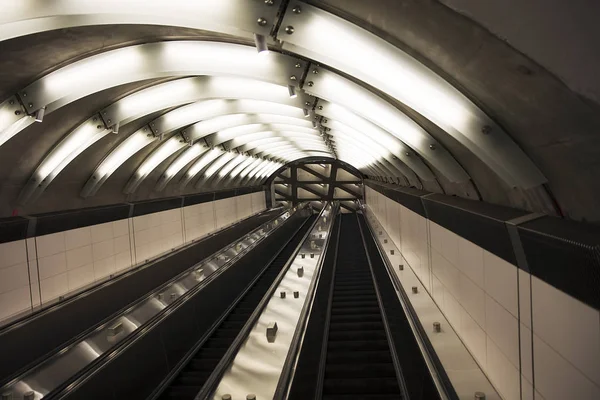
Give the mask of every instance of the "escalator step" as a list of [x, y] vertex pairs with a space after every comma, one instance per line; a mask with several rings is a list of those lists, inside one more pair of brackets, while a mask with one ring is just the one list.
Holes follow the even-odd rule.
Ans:
[[342, 331], [335, 332], [329, 332], [329, 340], [332, 341], [337, 340], [341, 341], [364, 340], [376, 340], [383, 339], [387, 340], [387, 337], [384, 331], [371, 331], [373, 332], [365, 331], [354, 332]]
[[373, 340], [366, 343], [363, 341], [338, 341], [329, 343], [327, 350], [330, 352], [343, 351], [360, 351], [366, 348], [370, 350], [379, 350], [384, 351], [389, 349], [388, 344], [386, 340]]
[[325, 372], [325, 376], [329, 378], [345, 378], [378, 377], [396, 377], [396, 372], [392, 364], [385, 362], [387, 363], [349, 364], [336, 364], [327, 366]]
[[[358, 362], [365, 363], [380, 363], [391, 362], [391, 357], [388, 349], [384, 350], [357, 350], [350, 352], [330, 350], [327, 354], [327, 364], [358, 363]], [[367, 342], [363, 342], [364, 348], [368, 348]]]
[[338, 247], [343, 250], [338, 256], [333, 284], [333, 294], [330, 311], [329, 329], [322, 399], [340, 400], [351, 399], [400, 399], [401, 395], [377, 296], [356, 216], [343, 216]]
[[330, 330], [333, 331], [382, 331], [384, 328], [383, 324], [380, 320], [379, 322], [360, 322], [356, 323], [352, 322], [332, 322], [330, 325]]
[[336, 393], [343, 394], [353, 394], [357, 395], [368, 394], [398, 394], [398, 382], [395, 376], [392, 378], [360, 378], [362, 379], [345, 378], [325, 379], [324, 384], [324, 394], [330, 394]]

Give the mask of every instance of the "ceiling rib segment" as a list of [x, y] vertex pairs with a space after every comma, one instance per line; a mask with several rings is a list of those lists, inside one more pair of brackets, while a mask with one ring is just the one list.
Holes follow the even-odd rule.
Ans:
[[[200, 119], [213, 117], [229, 112], [250, 113], [271, 111], [284, 113], [280, 120], [287, 121], [286, 117], [302, 117], [302, 101], [311, 100], [305, 96], [290, 100], [285, 87], [265, 82], [242, 78], [201, 76], [203, 77], [187, 78], [161, 84], [132, 94], [114, 103], [73, 130], [48, 154], [31, 177], [20, 197], [20, 203], [37, 198], [63, 169], [85, 150], [110, 132], [102, 121], [102, 115], [108, 120], [124, 125], [132, 120], [159, 110], [195, 101], [196, 102], [176, 109], [161, 116], [143, 128], [152, 132], [155, 137], [160, 137]], [[95, 176], [96, 183], [101, 178]], [[197, 101], [203, 98], [208, 100]]]
[[[470, 178], [465, 171], [443, 146], [422, 128], [403, 113], [381, 98], [364, 88], [323, 68], [318, 67], [319, 74], [310, 75], [311, 80], [304, 84], [304, 89], [310, 93], [326, 100], [340, 105], [391, 133], [397, 138], [408, 145], [439, 170], [452, 182], [467, 182]], [[322, 103], [318, 102], [316, 113], [320, 112], [319, 107]]]
[[[544, 184], [547, 180], [535, 165], [501, 128], [478, 107], [457, 89], [425, 66], [400, 49], [362, 28], [337, 16], [301, 1], [292, 0], [282, 22], [277, 37], [284, 41], [283, 48], [332, 67], [358, 79], [392, 97], [431, 121], [462, 144], [493, 170], [509, 185], [530, 188]], [[335, 93], [341, 96], [350, 94], [350, 85], [335, 85], [341, 90]], [[316, 83], [322, 78], [311, 75], [310, 82], [323, 86], [326, 82]], [[283, 31], [288, 26], [294, 26], [292, 34]], [[291, 12], [291, 8], [302, 9], [300, 13]], [[351, 97], [360, 104], [362, 97]], [[336, 40], [323, 40], [334, 35]], [[333, 100], [330, 96], [324, 99]], [[458, 178], [452, 174], [453, 179]]]
[[[79, 99], [110, 88], [125, 84], [154, 78], [175, 77], [194, 75], [224, 75], [248, 78], [285, 86], [291, 85], [296, 86], [298, 81], [289, 78], [306, 68], [306, 62], [284, 54], [273, 52], [263, 55], [258, 55], [253, 47], [228, 43], [204, 41], [169, 41], [130, 46], [109, 51], [74, 62], [44, 76], [17, 93], [20, 100], [30, 114], [44, 107], [48, 114]], [[17, 133], [14, 127], [21, 119], [29, 124], [34, 122], [25, 114], [19, 120], [9, 119], [0, 119], [0, 146]], [[105, 125], [111, 127], [119, 122], [106, 111]], [[13, 107], [8, 100], [0, 105], [0, 113], [5, 113], [4, 108]]]
[[0, 18], [0, 41], [45, 31], [92, 25], [135, 24], [174, 26], [210, 31], [250, 38], [255, 34], [268, 36], [276, 20], [281, 0], [274, 0], [269, 2], [241, 0], [198, 1], [180, 0], [145, 0], [142, 8], [136, 1], [112, 0], [93, 1], [89, 0], [63, 0], [59, 2], [50, 2], [43, 0], [30, 0], [22, 2], [16, 2], [12, 0], [0, 0], [3, 12]]

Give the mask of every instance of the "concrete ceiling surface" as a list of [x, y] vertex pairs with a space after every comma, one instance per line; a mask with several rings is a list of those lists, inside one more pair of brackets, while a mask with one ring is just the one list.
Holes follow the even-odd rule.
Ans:
[[[589, 72], [582, 56], [588, 57], [591, 65], [598, 65], [599, 35], [590, 34], [599, 29], [597, 24], [590, 24], [590, 18], [598, 15], [599, 3], [583, 0], [556, 5], [558, 1], [540, 2], [479, 2], [472, 0], [446, 0], [447, 4], [480, 21], [475, 21], [437, 1], [389, 0], [321, 0], [312, 2], [368, 29], [408, 52], [453, 83], [485, 110], [506, 130], [548, 178], [548, 190], [557, 202], [560, 213], [571, 219], [600, 222], [600, 210], [597, 206], [600, 192], [600, 104], [593, 100], [598, 83], [598, 74]], [[519, 194], [502, 189], [509, 196], [517, 195], [509, 203], [527, 209], [527, 200]], [[566, 13], [567, 32], [564, 23], [552, 23], [561, 10], [573, 6], [577, 10]], [[485, 28], [491, 20], [499, 27], [490, 29], [508, 37], [510, 44]], [[520, 41], [507, 36], [512, 23], [521, 27], [517, 34]], [[538, 19], [536, 24], [527, 24], [538, 10]], [[580, 90], [591, 98], [584, 98], [570, 88]], [[487, 201], [503, 204], [501, 198], [496, 197]], [[554, 41], [562, 33], [570, 38]], [[484, 184], [481, 191], [496, 190]], [[510, 11], [494, 12], [494, 6]], [[576, 51], [579, 57], [564, 57]], [[544, 48], [534, 52], [529, 49], [536, 46]], [[559, 74], [570, 87], [549, 70]]]
[[[548, 179], [546, 185], [525, 190], [507, 186], [489, 167], [458, 142], [425, 118], [403, 105], [392, 102], [425, 129], [446, 148], [472, 178], [466, 183], [452, 183], [424, 159], [437, 180], [422, 183], [422, 188], [428, 190], [592, 222], [600, 222], [600, 209], [596, 207], [600, 192], [600, 80], [593, 72], [600, 64], [599, 48], [590, 37], [600, 37], [595, 26], [591, 25], [585, 2], [581, 0], [566, 14], [562, 4], [522, 4], [513, 0], [501, 10], [466, 0], [423, 1], [395, 0], [315, 0], [310, 3], [340, 16], [376, 34], [412, 55], [458, 88], [505, 129]], [[163, 193], [153, 190], [162, 173], [182, 151], [172, 154], [155, 169], [134, 194], [123, 194], [124, 186], [146, 157], [159, 147], [157, 141], [125, 161], [95, 197], [80, 198], [81, 188], [106, 155], [136, 130], [169, 110], [163, 110], [131, 122], [116, 135], [106, 135], [68, 165], [36, 202], [24, 205], [18, 202], [19, 193], [45, 156], [65, 135], [95, 113], [123, 97], [164, 80], [146, 80], [115, 87], [78, 100], [46, 116], [43, 123], [32, 125], [0, 147], [0, 217], [9, 215], [16, 207], [24, 214], [170, 196], [181, 192], [171, 185]], [[92, 55], [131, 45], [169, 40], [215, 40], [252, 45], [247, 39], [185, 28], [143, 25], [104, 25], [55, 30], [0, 42], [0, 102], [49, 72]], [[202, 190], [189, 185], [185, 193]], [[553, 9], [540, 14], [541, 7]]]

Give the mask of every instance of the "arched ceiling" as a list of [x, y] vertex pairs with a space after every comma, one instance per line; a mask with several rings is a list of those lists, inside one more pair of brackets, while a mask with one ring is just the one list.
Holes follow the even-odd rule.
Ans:
[[360, 170], [364, 176], [437, 192], [597, 222], [600, 214], [593, 206], [598, 193], [599, 107], [592, 101], [585, 101], [538, 65], [478, 25], [437, 2], [332, 0], [307, 2], [278, 0], [146, 1], [142, 7], [134, 0], [65, 0], [53, 2], [0, 0], [0, 145], [0, 216], [10, 215], [14, 211], [32, 213], [170, 196], [224, 187], [260, 184], [284, 165], [311, 157], [335, 158]]

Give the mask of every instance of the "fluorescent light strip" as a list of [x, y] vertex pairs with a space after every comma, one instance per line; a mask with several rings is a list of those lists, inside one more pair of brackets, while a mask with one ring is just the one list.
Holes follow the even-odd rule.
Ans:
[[257, 55], [254, 47], [228, 43], [204, 41], [167, 41], [130, 46], [109, 51], [72, 63], [41, 78], [19, 92], [19, 97], [27, 92], [27, 101], [32, 103], [35, 110], [46, 106], [52, 111], [71, 102], [94, 93], [124, 84], [155, 78], [197, 75], [225, 75], [243, 77], [278, 84], [284, 86], [298, 84], [289, 78], [298, 70], [295, 66], [298, 62], [302, 67], [307, 64], [301, 60], [279, 53], [271, 52], [262, 58]]
[[415, 153], [414, 151], [388, 132], [339, 105], [322, 100], [319, 100], [320, 114], [326, 117], [322, 122], [323, 126], [355, 135], [372, 139], [388, 150], [397, 157], [417, 174], [422, 181], [433, 181], [436, 179], [431, 171]]
[[447, 150], [422, 128], [400, 111], [384, 100], [366, 89], [350, 81], [320, 67], [319, 73], [310, 78], [314, 81], [312, 88], [307, 86], [311, 93], [342, 106], [365, 119], [379, 126], [410, 146], [448, 178], [452, 182], [466, 182], [470, 179], [468, 175]]
[[208, 186], [207, 183], [216, 173], [235, 157], [234, 153], [226, 152], [212, 162], [210, 166], [206, 170], [202, 176], [195, 185], [195, 188], [198, 189]]
[[161, 145], [149, 156], [145, 159], [131, 178], [124, 189], [124, 194], [130, 194], [136, 191], [139, 186], [152, 171], [162, 162], [176, 152], [188, 145], [180, 135], [175, 136], [170, 138]]
[[23, 204], [36, 199], [41, 195], [56, 177], [67, 165], [84, 151], [99, 140], [106, 136], [110, 131], [106, 129], [103, 124], [98, 124], [99, 117], [93, 117], [73, 131], [56, 146], [43, 161], [32, 175], [20, 195], [18, 203]]
[[248, 156], [247, 156], [245, 160], [232, 171], [229, 177], [229, 180], [235, 179], [237, 176], [241, 175], [242, 171], [254, 162], [256, 160]]
[[260, 123], [289, 123], [286, 121], [295, 121], [303, 118], [301, 109], [287, 104], [276, 98], [272, 98], [271, 101], [245, 99], [231, 100], [208, 100], [195, 103], [174, 110], [165, 114], [154, 121], [157, 132], [168, 132], [176, 130], [186, 126], [195, 124], [200, 121], [209, 120], [230, 115], [236, 115], [239, 117], [228, 117], [231, 118], [239, 118], [245, 117], [238, 122], [233, 121], [228, 125], [214, 129], [210, 129], [214, 132], [243, 124]]
[[[302, 13], [287, 12], [280, 27], [294, 26], [294, 33], [290, 35], [280, 31], [278, 37], [284, 41], [284, 48], [313, 59], [361, 80], [403, 103], [434, 123], [470, 150], [509, 184], [528, 188], [540, 185], [547, 181], [535, 165], [498, 125], [456, 88], [406, 53], [386, 41], [348, 21], [303, 2], [294, 0], [287, 8], [301, 7]], [[482, 134], [489, 128], [493, 134]]]
[[129, 137], [112, 151], [96, 169], [93, 174], [86, 183], [81, 193], [81, 197], [88, 197], [94, 195], [104, 183], [113, 173], [116, 169], [120, 167], [123, 163], [140, 150], [156, 140], [146, 127], [137, 131]]
[[241, 154], [227, 163], [226, 165], [219, 170], [217, 174], [214, 174], [212, 178], [206, 183], [213, 187], [219, 187], [219, 184], [224, 180], [228, 179], [232, 170], [241, 164], [249, 158], [248, 156]]
[[328, 133], [332, 135], [334, 139], [333, 140], [340, 148], [345, 147], [343, 148], [349, 147], [354, 151], [365, 152], [377, 160], [377, 163], [382, 165], [383, 168], [390, 171], [394, 176], [404, 176], [411, 181], [418, 184], [418, 180], [413, 171], [395, 160], [390, 156], [391, 161], [387, 160], [388, 154], [382, 154], [368, 145], [344, 134], [339, 132], [332, 131]]
[[[117, 25], [121, 24], [132, 25], [140, 24], [145, 25], [174, 26], [214, 32], [251, 38], [253, 33], [264, 35], [269, 35], [279, 7], [279, 0], [274, 0], [274, 4], [263, 2], [249, 2], [245, 0], [220, 0], [216, 2], [180, 0], [145, 0], [142, 8], [137, 1], [111, 0], [63, 0], [59, 2], [48, 2], [44, 0], [30, 0], [26, 1], [0, 0], [3, 12], [0, 22], [0, 41], [47, 31], [74, 27], [96, 25]], [[261, 25], [256, 22], [261, 17], [267, 22]]]
[[[152, 86], [134, 93], [112, 104], [101, 112], [105, 120], [110, 120], [112, 125], [117, 122], [124, 124], [142, 116], [170, 108], [187, 105], [183, 110], [176, 110], [159, 118], [167, 118], [171, 121], [176, 120], [178, 115], [187, 116], [186, 111], [194, 116], [211, 109], [201, 106], [205, 101], [221, 99], [228, 103], [232, 100], [242, 100], [238, 106], [253, 107], [252, 113], [257, 109], [264, 112], [274, 107], [299, 118], [303, 115], [302, 109], [306, 101], [315, 101], [302, 91], [297, 99], [290, 99], [285, 86], [259, 80], [241, 77], [229, 76], [198, 76], [180, 79]], [[224, 111], [232, 106], [222, 102], [221, 107]], [[200, 120], [195, 118], [193, 121], [184, 121], [183, 126]]]
[[304, 119], [300, 119], [283, 115], [271, 114], [231, 114], [227, 115], [220, 115], [210, 119], [205, 119], [191, 126], [185, 130], [189, 137], [195, 140], [202, 138], [213, 133], [244, 125], [265, 124], [284, 124], [295, 125], [308, 128], [309, 126]]
[[162, 191], [166, 186], [175, 176], [178, 173], [187, 165], [192, 161], [200, 156], [210, 149], [199, 143], [196, 143], [181, 154], [167, 167], [165, 171], [161, 176], [155, 188], [156, 191]]
[[243, 179], [255, 168], [259, 165], [267, 161], [258, 158], [257, 159], [240, 172], [239, 175], [240, 178]]
[[207, 152], [191, 166], [183, 177], [180, 181], [179, 186], [180, 191], [184, 189], [194, 177], [209, 166], [214, 160], [221, 156], [224, 152], [222, 150], [214, 148]]
[[[264, 132], [287, 131], [301, 132], [308, 134], [319, 135], [319, 132], [313, 128], [309, 122], [299, 119], [289, 120], [285, 119], [287, 123], [266, 122], [242, 125], [224, 129], [217, 132], [207, 137], [207, 140], [214, 145], [218, 145], [225, 142], [233, 140], [242, 136], [253, 134], [260, 134]], [[267, 114], [263, 114], [257, 117], [264, 121], [275, 121], [279, 119], [277, 115], [271, 117]]]
[[[275, 119], [275, 121], [302, 121], [303, 125], [308, 123], [302, 119], [302, 109], [286, 104], [280, 104], [276, 102], [289, 102], [285, 87], [277, 85], [243, 78], [221, 77], [197, 77], [168, 82], [127, 96], [101, 112], [105, 120], [124, 124], [139, 116], [176, 105], [194, 100], [202, 96], [224, 97], [224, 99], [206, 100], [195, 103], [191, 106], [179, 108], [160, 117], [150, 124], [157, 134], [167, 134], [186, 123], [195, 122], [200, 118], [213, 116], [223, 112], [244, 110], [250, 112], [274, 110], [284, 112], [287, 118]], [[57, 174], [50, 174], [54, 170], [49, 166], [63, 164], [68, 156], [70, 162], [76, 157], [69, 157], [76, 148], [79, 155], [94, 142], [86, 139], [94, 129], [103, 129], [104, 124], [99, 116], [95, 115], [75, 129], [60, 143], [53, 150], [40, 164], [37, 171], [33, 174], [21, 200], [26, 201], [32, 194], [34, 181], [46, 179], [43, 186], [37, 186], [35, 190], [45, 190]], [[86, 147], [81, 149], [73, 143], [89, 143]], [[272, 101], [247, 99], [247, 95]], [[168, 101], [158, 101], [165, 97]]]
[[356, 165], [359, 169], [361, 165], [365, 165], [363, 161], [356, 161], [359, 160], [363, 160], [366, 158], [370, 159], [369, 164], [375, 164], [385, 171], [389, 173], [385, 175], [400, 177], [406, 176], [398, 169], [397, 169], [392, 165], [388, 165], [384, 157], [370, 150], [366, 146], [359, 150], [351, 140], [343, 137], [338, 137], [335, 141], [337, 149], [338, 157], [349, 152], [355, 155], [353, 159], [349, 159], [352, 161], [352, 165]]
[[[280, 53], [270, 52], [265, 56], [258, 56], [254, 48], [242, 45], [218, 42], [198, 41], [168, 41], [130, 46], [105, 52], [86, 58], [63, 67], [39, 79], [17, 93], [25, 104], [31, 104], [29, 111], [36, 111], [46, 106], [46, 115], [74, 101], [101, 91], [124, 84], [155, 78], [197, 75], [226, 75], [242, 77], [273, 83], [284, 86], [297, 85], [297, 81], [290, 79], [299, 70], [296, 65], [305, 68], [306, 62]], [[22, 123], [18, 126], [13, 123], [5, 125], [0, 119], [0, 137], [4, 142], [20, 132]], [[119, 121], [107, 118], [106, 123], [110, 126]]]
[[239, 136], [231, 140], [224, 142], [224, 145], [228, 148], [235, 148], [258, 141], [271, 140], [284, 140], [305, 139], [311, 141], [315, 141], [323, 145], [323, 143], [320, 137], [315, 134], [306, 134], [301, 132], [287, 131], [283, 132], [281, 131], [263, 131]]
[[[317, 150], [329, 150], [320, 138], [307, 138], [304, 136], [298, 136], [294, 137], [290, 135], [286, 136], [282, 135], [275, 135], [272, 137], [251, 140], [237, 139], [229, 142], [231, 149], [238, 148], [241, 152], [250, 151], [257, 148], [261, 148], [263, 149], [288, 144], [296, 146], [301, 149], [306, 150], [316, 149]], [[272, 153], [273, 155], [277, 155], [276, 153]]]

